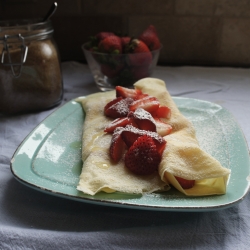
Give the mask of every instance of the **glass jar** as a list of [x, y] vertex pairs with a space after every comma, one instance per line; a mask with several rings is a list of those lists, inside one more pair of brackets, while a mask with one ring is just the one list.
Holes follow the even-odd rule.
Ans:
[[39, 111], [51, 108], [61, 103], [63, 93], [63, 86], [60, 60], [58, 50], [55, 42], [53, 39], [53, 29], [50, 21], [42, 22], [34, 20], [21, 20], [17, 21], [4, 21], [0, 22], [0, 109], [0, 113], [4, 113], [9, 114], [34, 111]]

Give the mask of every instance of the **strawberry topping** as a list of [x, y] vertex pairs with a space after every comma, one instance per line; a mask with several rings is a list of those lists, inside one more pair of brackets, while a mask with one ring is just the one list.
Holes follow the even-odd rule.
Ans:
[[118, 97], [114, 99], [109, 102], [105, 105], [104, 110], [105, 116], [106, 114], [106, 110], [114, 104], [118, 102], [123, 99], [122, 97]]
[[145, 110], [141, 108], [139, 108], [134, 111], [136, 112], [132, 112], [132, 110], [128, 115], [128, 117], [132, 118], [138, 126], [139, 128], [143, 130], [156, 132], [156, 125], [154, 120], [151, 114]]
[[125, 98], [129, 97], [133, 99], [135, 99], [141, 95], [142, 94], [141, 90], [137, 89], [130, 89], [120, 86], [116, 86], [116, 97], [121, 97]]
[[117, 98], [108, 103], [104, 108], [104, 112], [106, 116], [115, 118], [122, 117], [126, 117], [128, 114], [129, 110], [129, 106], [133, 101], [134, 100], [130, 98], [126, 98], [124, 99], [121, 97], [117, 97]]
[[112, 135], [110, 148], [109, 152], [110, 154], [110, 158], [116, 163], [121, 159], [125, 146], [125, 145], [121, 137], [121, 134], [124, 128], [118, 127], [114, 132]]
[[121, 134], [121, 136], [128, 148], [132, 146], [132, 145], [140, 136], [147, 135], [151, 137], [153, 139], [159, 153], [162, 154], [163, 151], [166, 145], [166, 142], [158, 133], [144, 130], [139, 129], [134, 127], [135, 126], [127, 125], [123, 130]]
[[156, 125], [156, 130], [159, 135], [164, 136], [165, 136], [171, 133], [172, 129], [172, 126], [167, 123], [163, 121], [159, 118], [156, 118], [155, 116], [154, 120]]
[[151, 174], [158, 170], [158, 166], [161, 160], [161, 155], [158, 153], [157, 148], [155, 144], [153, 139], [149, 136], [147, 135], [143, 135], [137, 139], [129, 149], [126, 154], [125, 157], [125, 163], [126, 167], [132, 171], [134, 173], [140, 175], [146, 175]]
[[169, 119], [171, 115], [171, 109], [169, 107], [165, 106], [159, 106], [159, 107], [153, 115], [154, 117], [165, 118]]
[[195, 183], [195, 180], [189, 180], [179, 177], [175, 176], [176, 179], [182, 187], [184, 189], [188, 189], [193, 187]]
[[121, 117], [116, 119], [110, 123], [105, 127], [104, 132], [111, 133], [113, 133], [116, 128], [119, 127], [124, 127], [129, 124], [135, 126], [133, 127], [137, 127], [137, 125], [134, 120], [135, 119], [133, 119], [129, 117]]
[[167, 143], [162, 136], [169, 134], [172, 130], [172, 127], [168, 124], [159, 118], [170, 118], [170, 108], [161, 105], [157, 98], [144, 93], [138, 89], [130, 89], [120, 86], [116, 86], [116, 98], [109, 102], [104, 108], [105, 115], [112, 118], [116, 118], [105, 127], [104, 131], [112, 134], [110, 149], [110, 157], [112, 161], [117, 162], [124, 156], [124, 150], [127, 150], [125, 157], [125, 166], [136, 174], [141, 174], [143, 175], [150, 174], [156, 171], [161, 160], [161, 157]]
[[129, 106], [130, 111], [134, 111], [139, 108], [143, 108], [144, 109], [150, 113], [152, 114], [153, 113], [159, 108], [160, 104], [156, 97], [149, 96], [143, 96], [143, 97], [137, 100], [136, 100], [130, 104], [130, 108]]

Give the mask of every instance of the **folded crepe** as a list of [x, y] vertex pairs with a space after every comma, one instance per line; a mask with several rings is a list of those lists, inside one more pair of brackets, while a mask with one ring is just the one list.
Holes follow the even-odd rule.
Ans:
[[[220, 194], [225, 194], [227, 183], [230, 174], [230, 170], [222, 166], [217, 160], [201, 149], [196, 138], [194, 127], [190, 121], [181, 114], [166, 88], [165, 82], [161, 80], [153, 78], [145, 78], [133, 84], [135, 88], [158, 99], [161, 105], [168, 106], [171, 110], [171, 118], [167, 121], [173, 128], [171, 134], [164, 137], [167, 142], [158, 171], [153, 174], [145, 176], [138, 176], [129, 171], [125, 166], [123, 157], [119, 162], [115, 164], [110, 161], [109, 150], [111, 139], [111, 135], [104, 132], [105, 127], [111, 122], [111, 119], [105, 116], [103, 111], [104, 107], [107, 103], [115, 98], [115, 91], [97, 93], [77, 99], [81, 104], [86, 115], [83, 127], [82, 146], [82, 155], [83, 165], [77, 189], [87, 194], [94, 195], [98, 192], [103, 191], [108, 193], [117, 191], [121, 192], [139, 194], [150, 193], [157, 191], [167, 191], [172, 185], [181, 192], [190, 196], [200, 196]], [[183, 189], [174, 176], [177, 176], [189, 180], [195, 180], [195, 186], [189, 189]]]

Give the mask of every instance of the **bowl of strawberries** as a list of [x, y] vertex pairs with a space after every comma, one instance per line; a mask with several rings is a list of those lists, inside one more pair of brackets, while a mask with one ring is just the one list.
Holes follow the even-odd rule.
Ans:
[[155, 67], [157, 64], [160, 52], [162, 46], [154, 26], [150, 25], [147, 29], [142, 32], [139, 36], [135, 38], [128, 36], [119, 36], [112, 32], [101, 32], [90, 38], [88, 42], [82, 45], [82, 49], [91, 72], [98, 88], [102, 91], [106, 91], [114, 89], [117, 85], [127, 87], [132, 86], [137, 81], [143, 78], [151, 76]]

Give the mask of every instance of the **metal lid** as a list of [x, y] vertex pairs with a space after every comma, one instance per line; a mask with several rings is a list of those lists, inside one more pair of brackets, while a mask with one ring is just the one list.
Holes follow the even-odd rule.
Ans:
[[0, 21], [0, 43], [4, 40], [5, 35], [11, 36], [21, 34], [24, 39], [27, 40], [39, 39], [43, 39], [49, 35], [54, 31], [51, 23], [50, 20], [49, 20], [45, 22], [41, 22], [41, 20], [37, 19], [26, 19], [28, 20], [22, 19], [24, 20], [12, 20]]
[[[42, 22], [38, 20], [11, 20], [7, 21], [0, 21], [0, 47], [2, 43], [2, 50], [0, 56], [1, 59], [0, 63], [6, 66], [10, 66], [12, 73], [14, 77], [19, 77], [21, 73], [22, 67], [26, 60], [28, 51], [28, 47], [25, 43], [34, 40], [42, 40], [48, 37], [53, 33], [53, 29], [50, 21]], [[11, 51], [13, 47], [18, 48], [20, 52], [20, 61], [16, 62], [13, 62], [11, 56]]]

